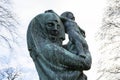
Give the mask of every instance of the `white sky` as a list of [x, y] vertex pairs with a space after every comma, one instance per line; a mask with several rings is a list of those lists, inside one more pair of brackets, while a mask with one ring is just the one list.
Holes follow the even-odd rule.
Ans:
[[[96, 50], [95, 52], [96, 45], [94, 43], [94, 37], [96, 30], [97, 32], [98, 27], [100, 27], [101, 26], [102, 18], [104, 10], [106, 4], [106, 0], [13, 0], [13, 5], [14, 11], [20, 19], [20, 23], [21, 22], [23, 27], [19, 28], [22, 30], [20, 30], [23, 35], [24, 35], [24, 38], [26, 38], [26, 31], [29, 23], [32, 18], [38, 14], [43, 13], [45, 10], [52, 9], [57, 13], [59, 14], [59, 15], [65, 11], [69, 11], [73, 12], [76, 18], [76, 21], [80, 27], [84, 29], [86, 32], [87, 39], [86, 37], [86, 39], [89, 45], [90, 51], [92, 55], [93, 59], [93, 65], [95, 62], [95, 61], [97, 58], [95, 54]], [[88, 74], [88, 78], [90, 78], [87, 80], [95, 80], [95, 69], [93, 68], [86, 74]], [[26, 43], [25, 41], [24, 43]], [[92, 66], [94, 67], [94, 65]]]

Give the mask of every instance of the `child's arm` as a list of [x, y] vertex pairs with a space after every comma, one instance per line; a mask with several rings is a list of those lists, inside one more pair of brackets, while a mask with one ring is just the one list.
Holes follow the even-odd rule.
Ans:
[[82, 28], [78, 27], [79, 30], [85, 39], [86, 35], [85, 32]]

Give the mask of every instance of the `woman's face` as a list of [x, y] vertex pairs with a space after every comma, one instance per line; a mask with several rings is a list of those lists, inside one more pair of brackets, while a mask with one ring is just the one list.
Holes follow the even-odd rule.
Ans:
[[62, 40], [62, 38], [64, 38], [65, 33], [63, 24], [62, 23], [59, 17], [55, 15], [50, 15], [46, 20], [45, 26], [49, 39], [55, 42], [57, 42], [58, 40], [58, 42]]

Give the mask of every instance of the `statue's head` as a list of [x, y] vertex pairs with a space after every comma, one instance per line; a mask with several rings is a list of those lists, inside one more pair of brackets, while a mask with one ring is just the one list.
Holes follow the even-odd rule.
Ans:
[[63, 13], [62, 12], [61, 16], [72, 20], [74, 21], [75, 19], [74, 14], [71, 12], [67, 11]]
[[35, 17], [36, 20], [38, 21], [40, 29], [40, 33], [43, 34], [42, 37], [46, 38], [53, 42], [57, 42], [59, 40], [63, 41], [65, 38], [65, 34], [64, 27], [58, 15], [54, 13], [44, 13], [42, 14], [41, 14]]

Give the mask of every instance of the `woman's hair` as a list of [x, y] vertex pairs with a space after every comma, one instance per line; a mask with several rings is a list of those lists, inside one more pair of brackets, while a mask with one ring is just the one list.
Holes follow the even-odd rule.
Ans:
[[43, 13], [56, 13], [52, 10], [47, 10]]

